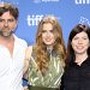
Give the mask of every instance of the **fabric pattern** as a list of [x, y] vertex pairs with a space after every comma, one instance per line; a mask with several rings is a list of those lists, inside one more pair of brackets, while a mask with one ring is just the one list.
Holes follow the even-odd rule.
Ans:
[[40, 70], [37, 71], [37, 65], [35, 59], [33, 55], [33, 52], [30, 59], [29, 75], [29, 83], [33, 86], [41, 86], [46, 87], [50, 88], [48, 87], [52, 88], [56, 88], [60, 86], [61, 78], [61, 77], [63, 74], [64, 70], [61, 64], [60, 60], [59, 55], [56, 55], [55, 52], [51, 53], [50, 56], [49, 66], [48, 70], [44, 76], [42, 74]]

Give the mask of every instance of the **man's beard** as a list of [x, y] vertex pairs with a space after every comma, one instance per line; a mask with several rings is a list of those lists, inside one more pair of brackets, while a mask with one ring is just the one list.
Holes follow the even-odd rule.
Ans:
[[10, 37], [12, 34], [13, 33], [15, 32], [13, 30], [9, 32], [4, 32], [0, 30], [0, 35], [4, 37]]

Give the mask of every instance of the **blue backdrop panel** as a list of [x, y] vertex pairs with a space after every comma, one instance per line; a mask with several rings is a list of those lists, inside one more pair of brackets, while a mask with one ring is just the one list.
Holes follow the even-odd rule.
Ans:
[[35, 36], [36, 34], [38, 21], [40, 21], [43, 16], [50, 14], [55, 15], [58, 19], [62, 27], [63, 31], [64, 38], [66, 43], [67, 43], [68, 36], [71, 29], [78, 23], [85, 23], [90, 25], [90, 0], [1, 0], [1, 2], [4, 1], [12, 3], [16, 5], [17, 6], [18, 6], [20, 14], [18, 23], [18, 27], [16, 33], [18, 36], [24, 39], [29, 43], [27, 44], [34, 44], [35, 42]]

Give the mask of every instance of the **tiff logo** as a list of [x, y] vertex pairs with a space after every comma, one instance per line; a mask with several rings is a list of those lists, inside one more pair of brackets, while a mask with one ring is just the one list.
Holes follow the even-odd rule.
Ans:
[[27, 22], [28, 26], [37, 26], [39, 21], [41, 21], [41, 20], [44, 15], [27, 15]]
[[75, 0], [75, 4], [90, 4], [90, 0]]

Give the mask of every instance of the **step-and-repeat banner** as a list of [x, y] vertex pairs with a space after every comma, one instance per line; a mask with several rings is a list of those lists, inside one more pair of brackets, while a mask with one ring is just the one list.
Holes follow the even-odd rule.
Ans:
[[34, 44], [35, 42], [35, 37], [37, 29], [38, 21], [40, 21], [42, 18], [44, 16], [50, 14], [48, 15], [53, 15], [57, 17], [59, 22], [60, 22], [61, 26], [62, 26], [64, 38], [66, 43], [67, 43], [68, 36], [71, 30], [76, 24], [81, 23], [89, 24], [90, 26], [90, 0], [0, 0], [0, 2], [9, 2], [16, 5], [19, 9], [20, 14], [19, 16], [18, 27], [16, 31], [16, 35], [17, 35], [22, 38], [26, 40], [28, 43], [29, 44]]

